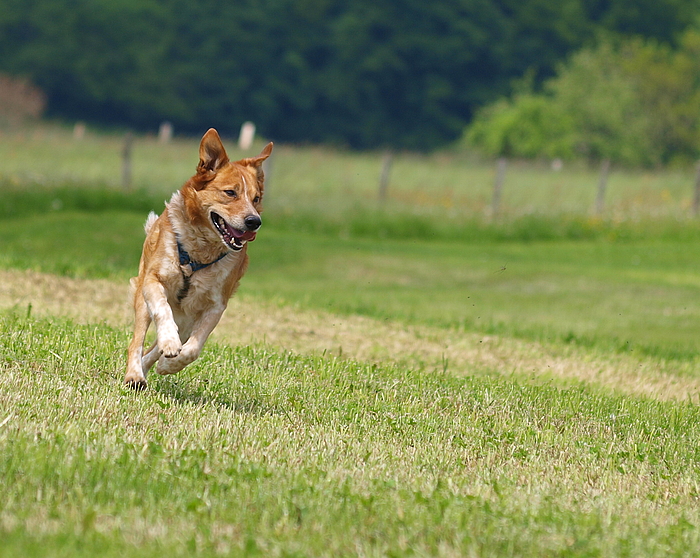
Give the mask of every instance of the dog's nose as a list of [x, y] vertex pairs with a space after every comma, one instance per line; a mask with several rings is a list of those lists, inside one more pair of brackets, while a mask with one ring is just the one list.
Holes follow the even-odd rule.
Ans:
[[244, 218], [244, 222], [246, 226], [249, 231], [256, 231], [261, 225], [261, 218], [256, 215], [250, 215]]

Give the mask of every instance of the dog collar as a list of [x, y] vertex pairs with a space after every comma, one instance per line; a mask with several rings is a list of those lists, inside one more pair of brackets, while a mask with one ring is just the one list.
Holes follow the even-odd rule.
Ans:
[[189, 265], [193, 273], [197, 271], [205, 268], [212, 265], [220, 260], [226, 256], [229, 252], [227, 251], [223, 252], [218, 258], [211, 262], [207, 263], [202, 263], [191, 259], [187, 251], [183, 247], [178, 238], [177, 245], [180, 265], [185, 266]]

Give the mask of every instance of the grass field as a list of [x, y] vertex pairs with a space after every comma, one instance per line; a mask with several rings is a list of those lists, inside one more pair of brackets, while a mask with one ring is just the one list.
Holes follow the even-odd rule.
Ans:
[[[469, 243], [338, 238], [276, 229], [272, 223], [251, 247], [252, 263], [245, 281], [244, 294], [344, 314], [352, 314], [544, 341], [552, 340], [696, 361], [700, 319], [700, 245], [694, 240], [633, 240], [617, 243], [604, 240], [587, 241], [495, 242]], [[48, 214], [30, 215], [0, 221], [0, 237], [4, 238], [0, 261], [3, 265], [74, 276], [127, 278], [136, 270], [143, 238], [142, 213], [59, 211]]]
[[[98, 296], [99, 288], [120, 293], [137, 267], [145, 215], [189, 175], [196, 141], [180, 139], [166, 148], [147, 138], [137, 140], [135, 167], [136, 191], [124, 194], [117, 190], [119, 137], [96, 135], [80, 143], [56, 127], [0, 138], [0, 275], [6, 281], [45, 281], [44, 295], [21, 283], [9, 289], [34, 294], [0, 297], [13, 307], [0, 312], [0, 556], [635, 556], [700, 556], [700, 378], [697, 340], [700, 330], [700, 227], [687, 215], [692, 172], [620, 173], [612, 179], [609, 213], [603, 220], [589, 217], [596, 175], [582, 167], [560, 175], [536, 164], [520, 168], [531, 205], [513, 188], [502, 221], [487, 220], [491, 166], [460, 153], [397, 156], [388, 206], [378, 210], [373, 199], [381, 154], [353, 154], [281, 145], [270, 171], [270, 202], [262, 231], [250, 248], [251, 266], [232, 311], [245, 311], [247, 322], [228, 316], [200, 359], [176, 377], [150, 377], [150, 390], [136, 395], [121, 385], [128, 332], [121, 302]], [[91, 302], [106, 311], [102, 320], [83, 305]], [[285, 340], [273, 332], [286, 324], [292, 333]], [[12, 271], [26, 269], [56, 275], [32, 275]]]
[[[344, 216], [349, 207], [374, 207], [376, 203], [382, 153], [353, 153], [331, 149], [280, 144], [276, 146], [268, 168], [269, 179], [266, 206], [269, 211], [303, 213], [312, 208], [334, 216]], [[120, 187], [123, 136], [89, 131], [82, 141], [74, 140], [68, 128], [42, 125], [22, 132], [0, 132], [0, 179], [10, 184], [41, 184], [54, 185], [64, 183]], [[387, 200], [387, 207], [459, 222], [466, 217], [483, 216], [490, 208], [495, 171], [495, 164], [459, 150], [449, 150], [429, 155], [399, 153], [394, 157]], [[574, 214], [587, 216], [594, 208], [599, 169], [572, 163], [559, 172], [552, 171], [547, 161], [538, 164], [511, 162], [508, 168], [502, 198], [501, 210], [505, 216]], [[657, 217], [686, 218], [692, 202], [695, 171], [692, 167], [672, 170], [648, 171], [625, 171], [614, 168], [610, 175], [606, 205], [606, 216], [617, 220]], [[197, 163], [198, 138], [177, 138], [167, 145], [159, 144], [155, 136], [138, 136], [133, 145], [132, 165], [133, 187], [168, 195], [193, 173]], [[251, 155], [239, 150], [234, 139], [224, 138], [224, 144], [232, 159]], [[258, 152], [265, 143], [260, 139], [251, 150]]]
[[664, 403], [594, 394], [584, 388], [533, 387], [483, 376], [464, 378], [323, 358], [298, 357], [261, 347], [237, 348], [211, 346], [202, 359], [177, 378], [153, 379], [150, 391], [136, 395], [120, 385], [123, 348], [128, 336], [124, 330], [7, 316], [2, 320], [2, 421], [0, 458], [3, 543], [0, 556], [184, 555], [264, 555], [623, 556], [696, 555], [700, 546], [698, 496], [699, 407], [686, 403]]

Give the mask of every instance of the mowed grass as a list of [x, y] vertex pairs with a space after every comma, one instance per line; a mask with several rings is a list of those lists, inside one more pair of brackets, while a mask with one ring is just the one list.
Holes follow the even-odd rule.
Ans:
[[298, 235], [290, 247], [290, 235], [273, 231], [256, 247], [247, 292], [338, 312], [466, 330], [517, 336], [542, 341], [573, 342], [611, 349], [696, 358], [700, 319], [700, 251], [696, 244], [648, 241], [619, 244], [604, 242], [481, 243], [474, 245], [443, 243], [362, 240], [339, 241]]
[[[601, 349], [696, 361], [700, 331], [700, 245], [692, 235], [686, 239], [641, 239], [618, 242], [602, 238], [586, 241], [484, 241], [473, 243], [327, 236], [276, 228], [274, 218], [267, 221], [250, 250], [251, 264], [239, 294], [343, 314], [359, 314], [374, 318], [510, 336], [550, 343], [572, 343]], [[142, 227], [145, 213], [118, 211], [67, 211], [44, 212], [0, 221], [1, 265], [81, 277], [111, 277], [124, 282], [136, 272], [144, 235]]]
[[[625, 396], [536, 369], [527, 377], [511, 374], [510, 363], [497, 361], [452, 373], [449, 362], [425, 368], [288, 354], [268, 345], [231, 347], [209, 343], [200, 359], [175, 377], [149, 376], [149, 390], [136, 394], [121, 385], [128, 329], [76, 324], [59, 318], [33, 319], [30, 307], [0, 312], [0, 556], [653, 556], [700, 556], [700, 411], [695, 394], [669, 402]], [[493, 168], [464, 154], [397, 155], [387, 205], [377, 209], [375, 193], [381, 154], [352, 154], [323, 149], [281, 146], [272, 162], [264, 227], [250, 248], [251, 265], [237, 296], [283, 305], [424, 326], [456, 336], [470, 332], [544, 342], [554, 353], [574, 342], [576, 358], [593, 363], [619, 352], [644, 355], [645, 374], [657, 363], [665, 375], [695, 375], [700, 317], [698, 255], [699, 226], [688, 217], [692, 175], [681, 172], [612, 174], [608, 212], [602, 220], [588, 215], [597, 179], [595, 169], [576, 168], [557, 174], [539, 165], [510, 166], [501, 220], [487, 220]], [[135, 192], [118, 193], [120, 137], [95, 134], [75, 143], [65, 130], [45, 128], [24, 136], [0, 136], [0, 265], [81, 277], [106, 277], [124, 283], [136, 272], [147, 211], [157, 209], [195, 168], [197, 140], [180, 140], [163, 147], [152, 138], [138, 138], [134, 150]]]
[[137, 394], [120, 385], [127, 331], [5, 314], [0, 317], [0, 478], [0, 556], [411, 556], [699, 556], [700, 411], [697, 405], [605, 396], [580, 387], [530, 386], [483, 376], [462, 378], [326, 358], [294, 356], [262, 347], [209, 346], [202, 359], [176, 377], [153, 377], [148, 391]]

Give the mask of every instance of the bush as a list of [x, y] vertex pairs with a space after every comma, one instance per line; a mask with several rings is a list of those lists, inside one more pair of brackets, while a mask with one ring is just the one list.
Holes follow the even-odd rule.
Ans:
[[574, 153], [591, 160], [609, 159], [628, 166], [643, 166], [657, 163], [660, 157], [659, 146], [652, 143], [650, 136], [651, 123], [650, 114], [644, 110], [635, 79], [625, 68], [625, 58], [629, 55], [627, 50], [617, 49], [607, 43], [594, 48], [581, 51], [572, 56], [568, 63], [560, 68], [557, 76], [546, 84], [545, 93], [561, 113], [568, 116], [573, 123], [572, 138], [558, 138], [555, 130], [550, 136], [556, 141], [568, 140], [574, 143]]
[[511, 101], [503, 99], [481, 111], [477, 116], [467, 132], [467, 142], [480, 147], [486, 154], [494, 156], [510, 156], [530, 158], [545, 156], [551, 157], [570, 158], [574, 155], [573, 135], [574, 129], [574, 122], [544, 95], [524, 94]]
[[685, 33], [676, 50], [652, 41], [628, 40], [616, 45], [608, 43], [578, 52], [559, 68], [556, 76], [545, 83], [541, 92], [528, 91], [498, 102], [481, 110], [466, 133], [467, 141], [490, 155], [532, 158], [540, 156], [567, 158], [581, 156], [591, 160], [609, 159], [624, 166], [652, 166], [680, 159], [687, 161], [700, 157], [700, 31], [690, 30]]

